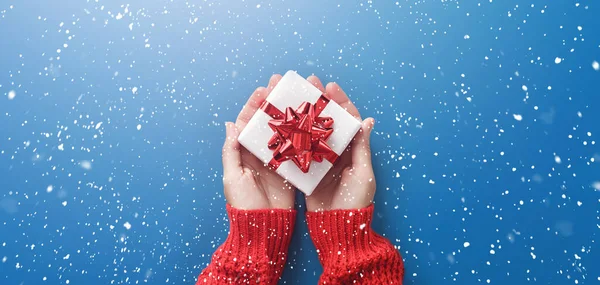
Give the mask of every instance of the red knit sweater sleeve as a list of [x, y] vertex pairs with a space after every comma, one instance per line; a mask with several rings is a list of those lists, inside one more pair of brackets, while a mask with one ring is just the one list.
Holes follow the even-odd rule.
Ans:
[[277, 284], [284, 268], [287, 256], [287, 251], [291, 238], [294, 226], [296, 212], [292, 210], [275, 209], [253, 210], [240, 210], [227, 205], [227, 210], [230, 222], [230, 232], [224, 243], [216, 250], [208, 267], [204, 269], [198, 278], [197, 285], [202, 284]]
[[307, 219], [310, 235], [317, 249], [320, 261], [323, 266], [323, 273], [320, 278], [319, 284], [396, 284], [401, 285], [404, 273], [403, 261], [397, 249], [386, 239], [374, 232], [371, 226], [374, 206], [370, 204], [367, 208], [351, 210], [336, 210], [320, 212], [307, 212]]

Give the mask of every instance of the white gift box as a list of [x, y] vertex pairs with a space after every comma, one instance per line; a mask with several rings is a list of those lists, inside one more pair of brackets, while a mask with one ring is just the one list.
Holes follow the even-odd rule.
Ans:
[[[323, 93], [300, 75], [293, 71], [288, 71], [265, 100], [284, 114], [288, 106], [295, 110], [303, 103], [308, 102], [314, 104], [320, 99]], [[266, 164], [272, 160], [274, 151], [268, 148], [268, 143], [275, 133], [268, 124], [273, 118], [260, 108], [253, 116], [238, 138], [239, 142], [243, 146]], [[318, 117], [331, 117], [333, 121], [333, 131], [326, 141], [327, 145], [339, 156], [346, 148], [360, 128], [362, 123], [331, 99]], [[305, 194], [309, 196], [333, 165], [325, 158], [322, 162], [312, 161], [306, 174], [291, 160], [284, 161], [274, 170], [280, 175]]]

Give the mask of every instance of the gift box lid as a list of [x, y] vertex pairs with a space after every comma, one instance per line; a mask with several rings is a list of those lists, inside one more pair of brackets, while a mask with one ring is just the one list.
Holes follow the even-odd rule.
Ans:
[[[266, 99], [271, 105], [284, 112], [287, 107], [295, 109], [304, 102], [315, 103], [323, 95], [320, 90], [294, 71], [288, 71], [274, 88]], [[260, 109], [253, 116], [239, 136], [237, 141], [267, 165], [273, 158], [273, 151], [268, 148], [268, 143], [274, 132], [267, 123], [273, 118]], [[326, 143], [337, 155], [341, 155], [359, 129], [361, 124], [359, 120], [354, 117], [331, 99], [319, 116], [334, 118], [333, 132]], [[312, 161], [309, 171], [304, 174], [292, 161], [288, 160], [283, 162], [277, 167], [276, 172], [287, 180], [305, 194], [310, 195], [332, 166], [331, 162], [324, 160], [322, 162]]]

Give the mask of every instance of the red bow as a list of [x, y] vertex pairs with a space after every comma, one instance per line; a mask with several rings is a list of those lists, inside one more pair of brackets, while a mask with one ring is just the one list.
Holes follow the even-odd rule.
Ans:
[[[316, 105], [306, 102], [302, 103], [295, 111], [290, 107], [286, 108], [285, 114], [278, 112], [266, 112], [275, 119], [270, 120], [268, 124], [275, 133], [268, 142], [268, 148], [274, 151], [273, 158], [269, 164], [276, 168], [283, 162], [287, 160], [291, 160], [306, 174], [309, 170], [312, 160], [321, 162], [326, 159], [333, 163], [337, 158], [338, 155], [325, 143], [333, 132], [332, 126], [335, 121], [330, 117], [319, 117], [319, 113], [324, 108], [322, 100], [326, 105], [329, 100], [323, 96]], [[271, 105], [260, 109], [267, 111], [278, 110]]]

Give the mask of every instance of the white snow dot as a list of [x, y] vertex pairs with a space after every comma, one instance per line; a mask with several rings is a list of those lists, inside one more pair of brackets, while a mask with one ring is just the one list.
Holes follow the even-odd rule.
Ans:
[[470, 35], [466, 34], [465, 36], [464, 34], [464, 38], [465, 40], [470, 39]]
[[561, 158], [557, 155], [555, 157], [555, 161], [558, 165], [559, 164], [562, 162]]
[[597, 181], [593, 183], [592, 186], [598, 191], [600, 191], [600, 181]]
[[528, 91], [528, 87], [526, 85], [522, 85], [522, 90], [524, 91]]
[[598, 61], [593, 61], [592, 64], [593, 69], [597, 71], [599, 71], [600, 69], [600, 63], [596, 62]]
[[560, 64], [562, 60], [560, 57], [556, 57], [555, 60], [555, 64]]
[[464, 242], [463, 246], [466, 248], [468, 248], [470, 245], [470, 243], [468, 242]]
[[138, 90], [138, 87], [133, 87], [132, 90], [132, 94], [136, 94]]
[[86, 170], [90, 170], [92, 167], [92, 165], [90, 161], [84, 160], [80, 162], [80, 167]]
[[137, 130], [141, 130], [142, 126], [143, 125], [139, 124], [137, 126]]
[[522, 115], [518, 114], [513, 114], [514, 119], [518, 121], [522, 121], [523, 118]]
[[63, 206], [67, 206], [68, 202], [67, 201], [63, 201], [62, 204]]
[[122, 225], [128, 230], [132, 229], [131, 228], [131, 224], [128, 222], [126, 222]]
[[14, 90], [10, 90], [8, 93], [8, 100], [13, 100], [16, 96], [16, 92]]
[[359, 227], [362, 231], [366, 226], [366, 223], [364, 223], [360, 225]]
[[60, 144], [58, 147], [58, 150], [63, 151], [64, 151], [64, 144]]
[[51, 193], [53, 190], [53, 185], [49, 185], [46, 190], [48, 192], [46, 193]]
[[258, 4], [257, 3], [256, 8], [260, 8], [261, 6], [262, 5]]

